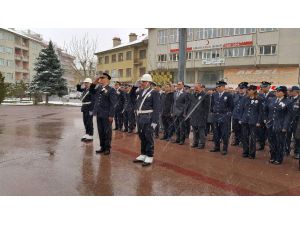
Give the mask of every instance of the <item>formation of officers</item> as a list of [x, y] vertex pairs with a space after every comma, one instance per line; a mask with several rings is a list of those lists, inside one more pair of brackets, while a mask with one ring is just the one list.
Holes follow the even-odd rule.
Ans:
[[300, 90], [297, 85], [288, 90], [286, 86], [279, 86], [272, 92], [270, 82], [263, 81], [259, 87], [241, 81], [236, 90], [231, 90], [226, 88], [227, 83], [223, 81], [217, 81], [215, 89], [209, 90], [201, 83], [194, 84], [193, 89], [180, 81], [176, 85], [170, 84], [158, 85], [153, 82], [150, 74], [144, 74], [139, 81], [132, 85], [115, 82], [114, 87], [109, 86], [111, 77], [108, 73], [104, 73], [93, 82], [88, 77], [83, 83], [77, 86], [77, 90], [82, 92], [82, 104], [83, 120], [87, 134], [81, 140], [85, 142], [93, 141], [93, 116], [97, 116], [97, 124], [101, 148], [96, 153], [110, 154], [111, 148], [112, 126], [113, 119], [115, 123], [114, 130], [131, 133], [138, 133], [141, 143], [141, 153], [133, 162], [148, 166], [152, 164], [154, 153], [154, 139], [161, 135], [160, 139], [181, 145], [185, 144], [186, 139], [190, 137], [190, 131], [194, 132], [190, 147], [204, 150], [208, 134], [212, 132], [212, 139], [215, 147], [210, 152], [219, 152], [223, 155], [228, 154], [229, 145], [243, 147], [242, 156], [251, 159], [255, 159], [257, 150], [264, 150], [267, 142], [270, 153], [269, 162], [275, 165], [283, 164], [284, 156], [288, 156], [292, 151], [294, 159], [299, 159], [300, 147], [300, 129], [299, 110], [300, 102], [299, 94]]

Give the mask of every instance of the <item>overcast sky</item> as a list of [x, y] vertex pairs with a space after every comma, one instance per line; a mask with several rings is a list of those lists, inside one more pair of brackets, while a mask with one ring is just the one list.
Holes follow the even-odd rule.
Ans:
[[96, 28], [94, 29], [76, 28], [77, 29], [71, 28], [32, 28], [29, 29], [33, 31], [42, 35], [45, 40], [49, 41], [50, 39], [54, 42], [60, 47], [63, 47], [65, 42], [67, 43], [70, 42], [73, 37], [81, 38], [86, 34], [88, 34], [90, 38], [94, 39], [98, 37], [98, 46], [97, 51], [102, 50], [108, 49], [108, 48], [112, 47], [112, 38], [116, 36], [121, 38], [123, 44], [124, 43], [128, 42], [128, 36], [131, 32], [135, 33], [139, 36], [143, 34], [147, 34], [147, 29], [139, 28]]

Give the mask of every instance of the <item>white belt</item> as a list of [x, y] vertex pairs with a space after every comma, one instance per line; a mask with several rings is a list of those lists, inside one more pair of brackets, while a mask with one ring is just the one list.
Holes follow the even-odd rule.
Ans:
[[144, 114], [151, 113], [154, 111], [152, 110], [138, 110], [137, 112], [138, 116], [140, 114]]
[[82, 102], [82, 106], [83, 105], [91, 104], [91, 102]]

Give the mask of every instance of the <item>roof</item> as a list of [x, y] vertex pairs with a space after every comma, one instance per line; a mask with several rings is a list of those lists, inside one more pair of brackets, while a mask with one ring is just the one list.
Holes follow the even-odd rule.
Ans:
[[130, 42], [122, 44], [119, 45], [112, 48], [107, 49], [96, 53], [94, 54], [97, 54], [109, 51], [115, 50], [126, 47], [138, 44], [143, 42], [147, 40], [148, 40], [148, 35], [143, 35], [138, 37], [137, 36], [137, 40]]
[[22, 34], [22, 33], [12, 29], [2, 28], [0, 28], [1, 29], [6, 31], [17, 35], [23, 37], [37, 42], [42, 43], [42, 41], [40, 41], [31, 37], [27, 36], [28, 35]]

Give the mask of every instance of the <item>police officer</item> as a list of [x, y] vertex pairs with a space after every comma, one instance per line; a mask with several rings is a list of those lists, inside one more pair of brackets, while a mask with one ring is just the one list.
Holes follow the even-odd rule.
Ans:
[[[260, 87], [260, 92], [259, 96], [262, 98], [262, 102], [263, 112], [266, 112], [265, 107], [267, 107], [267, 104], [270, 98], [274, 98], [275, 97], [274, 93], [270, 91], [271, 85], [271, 83], [266, 81], [262, 81]], [[262, 122], [258, 129], [257, 138], [260, 146], [258, 150], [262, 150], [264, 149], [266, 140], [268, 136], [267, 131], [268, 130], [266, 127], [264, 122]], [[268, 115], [264, 115], [265, 118]]]
[[288, 129], [287, 136], [287, 155], [291, 154], [290, 153], [290, 148], [292, 136], [294, 139], [294, 157], [295, 159], [299, 159], [300, 147], [300, 140], [297, 138], [295, 138], [296, 131], [298, 120], [299, 122], [299, 104], [300, 98], [299, 94], [300, 88], [297, 86], [293, 86], [291, 89], [291, 94], [290, 99], [292, 106], [292, 112], [290, 125]]
[[196, 83], [194, 87], [194, 92], [191, 96], [191, 102], [188, 115], [190, 115], [190, 119], [191, 125], [193, 129], [193, 143], [191, 147], [193, 148], [204, 149], [205, 147], [205, 132], [208, 114], [209, 111], [210, 97], [209, 95], [205, 93], [205, 89], [201, 83]]
[[213, 136], [214, 142], [214, 149], [211, 150], [211, 152], [220, 152], [220, 144], [222, 139], [223, 144], [222, 155], [226, 155], [228, 151], [228, 145], [230, 134], [230, 125], [232, 112], [234, 107], [233, 98], [232, 94], [227, 92], [225, 92], [225, 86], [228, 84], [224, 81], [218, 81], [216, 84], [216, 91], [212, 96], [211, 107], [213, 115], [214, 137]]
[[172, 135], [171, 132], [170, 127], [173, 122], [171, 114], [172, 107], [174, 99], [174, 94], [171, 90], [171, 86], [170, 84], [166, 84], [164, 87], [164, 91], [166, 91], [162, 94], [161, 101], [161, 111], [162, 111], [161, 115], [164, 132], [163, 137], [160, 139], [162, 140], [170, 141]]
[[124, 95], [124, 91], [122, 89], [121, 84], [118, 80], [116, 83], [115, 81], [115, 88], [117, 96], [117, 102], [115, 110], [115, 126], [114, 130], [119, 130], [121, 131], [123, 127], [123, 111], [125, 99]]
[[137, 163], [142, 163], [142, 166], [147, 166], [151, 165], [153, 161], [154, 149], [154, 131], [157, 125], [158, 125], [159, 117], [160, 102], [159, 93], [151, 88], [152, 76], [149, 74], [144, 74], [141, 78], [141, 89], [138, 93], [137, 101], [136, 105], [137, 115], [137, 120], [139, 137], [141, 141], [141, 154], [132, 162]]
[[[95, 104], [93, 112], [96, 117], [97, 115], [97, 124], [101, 148], [95, 152], [98, 154], [103, 153], [106, 155], [109, 155], [111, 150], [112, 128], [112, 124], [115, 112], [115, 108], [117, 101], [117, 97], [115, 89], [109, 86], [110, 81], [111, 77], [108, 73], [104, 73], [97, 78], [91, 86], [90, 90], [95, 96]], [[97, 83], [99, 85], [96, 87]]]
[[186, 117], [190, 99], [188, 94], [184, 91], [184, 82], [180, 81], [177, 84], [177, 88], [175, 93], [174, 91], [174, 99], [172, 109], [172, 117], [174, 118], [174, 122], [176, 135], [176, 140], [172, 143], [178, 143], [181, 145], [183, 145], [185, 141], [186, 135], [186, 127], [184, 119]]
[[241, 142], [242, 130], [241, 124], [239, 122], [241, 119], [242, 114], [241, 113], [241, 109], [243, 100], [246, 96], [248, 82], [241, 82], [238, 86], [238, 92], [235, 94], [234, 95], [233, 99], [234, 103], [234, 107], [232, 117], [232, 127], [234, 135], [234, 140], [232, 144], [233, 146], [237, 146]]
[[128, 84], [125, 89], [125, 93], [124, 94], [125, 98], [124, 109], [124, 132], [132, 133], [135, 127], [135, 116], [134, 109], [136, 102], [136, 96], [135, 87], [130, 87]]
[[83, 82], [84, 87], [82, 87], [82, 84], [78, 84], [77, 87], [77, 91], [82, 92], [81, 100], [82, 102], [81, 112], [83, 113], [83, 121], [85, 128], [86, 134], [82, 137], [81, 141], [85, 142], [89, 142], [93, 141], [93, 131], [94, 133], [93, 124], [93, 112], [94, 102], [92, 94], [89, 92], [92, 81], [90, 78], [86, 78]]
[[291, 111], [291, 105], [289, 100], [287, 97], [287, 86], [278, 86], [276, 89], [276, 97], [268, 100], [265, 110], [266, 110], [265, 115], [268, 115], [265, 119], [265, 123], [268, 130], [268, 138], [270, 150], [270, 158], [269, 162], [273, 164], [278, 165], [282, 163], [284, 155], [286, 139], [286, 134], [288, 127], [290, 123]]
[[241, 108], [241, 115], [242, 115], [239, 122], [241, 124], [242, 130], [243, 157], [248, 157], [251, 159], [255, 159], [256, 155], [256, 141], [257, 127], [259, 127], [263, 119], [262, 116], [262, 101], [257, 92], [257, 86], [251, 84], [248, 88], [248, 93], [247, 97], [244, 97], [242, 102], [241, 103], [242, 107]]

